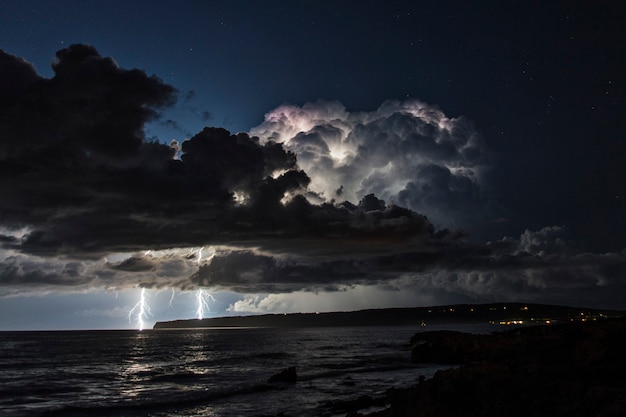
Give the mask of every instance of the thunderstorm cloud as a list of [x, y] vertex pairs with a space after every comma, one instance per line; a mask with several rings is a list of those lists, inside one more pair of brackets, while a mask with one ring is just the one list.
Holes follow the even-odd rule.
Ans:
[[136, 287], [192, 289], [204, 287], [229, 290], [250, 295], [231, 306], [233, 311], [265, 311], [286, 303], [289, 294], [366, 294], [390, 298], [403, 293], [409, 301], [560, 300], [596, 299], [625, 290], [620, 278], [626, 273], [626, 253], [595, 254], [578, 251], [561, 225], [483, 243], [470, 239], [475, 228], [495, 221], [501, 213], [488, 194], [489, 170], [495, 157], [468, 119], [448, 117], [436, 107], [415, 100], [386, 102], [372, 112], [348, 112], [339, 102], [320, 102], [298, 106], [284, 105], [266, 114], [265, 122], [246, 133], [232, 133], [220, 127], [207, 127], [186, 140], [163, 143], [146, 139], [143, 125], [160, 118], [160, 111], [175, 103], [178, 92], [157, 77], [136, 69], [126, 70], [88, 45], [73, 45], [56, 53], [53, 78], [42, 78], [27, 61], [0, 50], [0, 296], [21, 291], [74, 290]]
[[301, 106], [284, 105], [266, 114], [264, 123], [252, 129], [251, 134], [279, 142], [298, 156], [298, 164], [311, 178], [310, 190], [316, 193], [325, 201], [356, 201], [364, 195], [371, 194], [426, 215], [439, 228], [467, 228], [472, 222], [489, 220], [497, 214], [482, 186], [491, 161], [491, 153], [469, 120], [463, 117], [451, 118], [435, 107], [416, 100], [388, 101], [372, 112], [348, 112], [339, 102], [323, 102], [311, 103]]

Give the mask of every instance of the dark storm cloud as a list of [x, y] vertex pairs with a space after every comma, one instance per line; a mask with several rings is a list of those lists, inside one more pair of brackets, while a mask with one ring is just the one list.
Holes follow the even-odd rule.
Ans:
[[557, 227], [550, 227], [535, 232], [526, 231], [517, 239], [509, 238], [483, 245], [472, 244], [454, 239], [441, 239], [424, 242], [423, 246], [404, 251], [396, 249], [395, 253], [373, 255], [366, 258], [347, 258], [312, 262], [308, 259], [279, 258], [249, 251], [239, 251], [215, 255], [211, 262], [201, 266], [191, 279], [196, 285], [214, 288], [228, 288], [245, 293], [283, 294], [299, 291], [341, 291], [358, 286], [366, 286], [403, 291], [414, 291], [417, 295], [436, 294], [438, 299], [453, 302], [488, 302], [505, 300], [570, 304], [603, 307], [624, 308], [620, 296], [626, 288], [623, 277], [626, 272], [626, 252], [601, 254], [587, 253], [570, 254]]
[[55, 152], [66, 153], [65, 159], [74, 158], [81, 153], [88, 153], [98, 161], [126, 159], [136, 156], [143, 141], [143, 124], [156, 117], [158, 109], [173, 103], [175, 90], [155, 77], [149, 77], [141, 70], [123, 70], [110, 58], [102, 58], [92, 46], [74, 45], [69, 48], [58, 51], [52, 66], [56, 76], [49, 80], [34, 76], [31, 68], [19, 58], [0, 51], [1, 60], [5, 63], [0, 70], [3, 81], [2, 102], [0, 109], [0, 131], [2, 135], [2, 145], [0, 157], [4, 159], [20, 158], [52, 158], [56, 156]]
[[275, 238], [296, 240], [338, 238], [346, 240], [397, 235], [404, 238], [432, 233], [432, 226], [424, 217], [408, 210], [379, 204], [377, 212], [354, 205], [313, 205], [297, 194], [306, 190], [311, 178], [297, 166], [295, 155], [273, 141], [261, 141], [244, 133], [233, 135], [221, 128], [206, 128], [178, 146], [147, 142], [143, 135], [143, 123], [158, 116], [158, 109], [173, 103], [176, 91], [154, 76], [148, 76], [143, 71], [120, 69], [112, 58], [101, 57], [92, 46], [74, 45], [58, 52], [53, 67], [55, 74], [51, 79], [38, 78], [31, 65], [2, 51], [2, 73], [3, 84], [0, 124], [0, 191], [3, 195], [0, 210], [3, 226], [10, 228], [28, 228], [29, 232], [18, 239], [6, 237], [7, 248], [42, 256], [61, 254], [76, 258], [87, 257], [95, 259], [108, 253], [225, 243], [268, 240], [276, 247], [284, 245]]
[[[23, 289], [46, 290], [54, 288], [85, 288], [93, 283], [97, 283], [98, 274], [91, 273], [89, 266], [84, 263], [66, 260], [44, 259], [34, 259], [30, 257], [19, 254], [12, 254], [4, 257], [0, 263], [0, 274], [2, 286]], [[105, 271], [103, 275], [108, 275]]]
[[3, 108], [16, 99], [22, 94], [31, 86], [38, 81], [39, 78], [36, 73], [35, 69], [31, 64], [20, 58], [8, 54], [0, 49], [0, 88], [3, 94], [0, 97], [0, 104]]
[[465, 118], [449, 118], [436, 108], [416, 101], [387, 103], [371, 113], [349, 113], [338, 103], [320, 103], [299, 108], [287, 105], [272, 112], [257, 130], [262, 138], [209, 126], [182, 143], [161, 144], [144, 139], [143, 124], [158, 117], [160, 109], [173, 103], [176, 90], [139, 70], [125, 70], [87, 45], [74, 45], [57, 53], [52, 79], [40, 78], [28, 62], [0, 51], [0, 285], [7, 288], [122, 288], [132, 286], [191, 289], [205, 286], [254, 293], [294, 293], [298, 291], [340, 291], [362, 285], [445, 294], [449, 299], [468, 300], [592, 297], [625, 289], [621, 279], [626, 272], [626, 253], [593, 254], [577, 251], [562, 227], [554, 226], [487, 243], [470, 243], [463, 231], [437, 230], [422, 212], [431, 213], [440, 224], [465, 224], [498, 216], [482, 189], [491, 153]]
[[395, 279], [397, 274], [408, 271], [417, 272], [435, 267], [442, 258], [442, 254], [434, 252], [425, 246], [424, 252], [415, 252], [390, 255], [371, 254], [366, 258], [336, 256], [333, 260], [317, 260], [313, 262], [309, 259], [271, 256], [247, 251], [235, 251], [223, 254], [218, 254], [208, 263], [201, 266], [190, 279], [195, 285], [212, 288], [225, 288], [244, 293], [282, 293], [303, 290], [311, 290], [340, 291], [344, 286], [363, 285], [379, 285]]
[[110, 264], [111, 269], [129, 272], [140, 272], [153, 271], [155, 268], [155, 263], [148, 258], [144, 257], [130, 257], [116, 264]]

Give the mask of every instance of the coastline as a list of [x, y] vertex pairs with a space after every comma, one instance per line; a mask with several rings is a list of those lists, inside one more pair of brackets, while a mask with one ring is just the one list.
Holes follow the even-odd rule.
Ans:
[[241, 316], [230, 316], [200, 319], [188, 319], [158, 322], [154, 326], [154, 330], [194, 328], [218, 328], [222, 327], [239, 328], [270, 327], [330, 327], [408, 325], [418, 325], [423, 322], [428, 324], [435, 323], [439, 324], [464, 322], [469, 323], [515, 324], [539, 324], [593, 320], [625, 315], [622, 311], [593, 309], [578, 307], [522, 303], [493, 303], [489, 304], [467, 304], [424, 307], [375, 309], [352, 311], [301, 313], [269, 314]]
[[[322, 313], [269, 314], [258, 316], [223, 317], [200, 320], [181, 320], [154, 324], [156, 330], [208, 327], [311, 327], [413, 325], [428, 323], [424, 330], [411, 337], [411, 361], [415, 364], [432, 364], [444, 366], [429, 379], [415, 375], [417, 384], [403, 388], [390, 388], [382, 397], [358, 396], [348, 401], [329, 401], [327, 410], [350, 417], [364, 416], [369, 417], [500, 417], [504, 415], [511, 417], [543, 416], [558, 417], [587, 416], [620, 417], [626, 414], [626, 315], [620, 311], [521, 303], [495, 303], [476, 305], [460, 305]], [[445, 323], [478, 323], [494, 325], [491, 334], [476, 334], [445, 330], [429, 330]]]
[[435, 372], [434, 377], [407, 388], [391, 389], [386, 393], [386, 400], [389, 405], [385, 410], [364, 414], [354, 410], [349, 416], [387, 417], [470, 416], [493, 417], [505, 415], [511, 417], [534, 416], [591, 416], [615, 417], [626, 415], [626, 350], [626, 318], [588, 322], [565, 323], [557, 325], [521, 327], [488, 335], [474, 335], [455, 332], [428, 332], [417, 334], [413, 339], [412, 360], [416, 363], [433, 362], [434, 358], [441, 362], [462, 365]]

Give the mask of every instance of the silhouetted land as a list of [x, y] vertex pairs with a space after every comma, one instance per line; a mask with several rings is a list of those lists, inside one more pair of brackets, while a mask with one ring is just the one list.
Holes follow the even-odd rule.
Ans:
[[424, 380], [410, 388], [389, 390], [387, 394], [388, 410], [370, 414], [371, 417], [424, 417], [428, 416], [449, 417], [528, 417], [583, 417], [588, 416], [618, 417], [626, 416], [626, 319], [620, 318], [545, 326], [533, 326], [485, 335], [468, 334], [448, 331], [419, 333], [413, 337], [412, 361], [419, 363], [453, 363], [461, 366], [437, 372], [431, 380]]
[[429, 307], [376, 309], [345, 312], [273, 314], [168, 321], [155, 323], [154, 329], [161, 329], [236, 327], [316, 327], [339, 326], [376, 326], [399, 325], [439, 324], [457, 322], [507, 324], [539, 324], [578, 321], [590, 321], [608, 317], [622, 316], [623, 312], [608, 310], [598, 310], [582, 308], [535, 304], [509, 303], [493, 303], [495, 304], [456, 305]]

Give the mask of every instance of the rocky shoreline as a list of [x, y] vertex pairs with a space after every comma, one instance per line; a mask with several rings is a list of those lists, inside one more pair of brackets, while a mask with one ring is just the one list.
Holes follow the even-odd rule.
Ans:
[[[563, 324], [522, 327], [486, 335], [444, 331], [418, 333], [412, 339], [412, 361], [418, 363], [434, 363], [460, 365], [436, 373], [432, 379], [421, 379], [417, 385], [408, 388], [388, 390], [386, 397], [387, 406], [386, 410], [365, 414], [369, 417], [423, 417], [427, 416], [446, 417], [513, 417], [542, 416], [559, 417], [592, 416], [613, 417], [626, 416], [626, 318], [585, 322], [575, 322]], [[347, 416], [362, 416], [358, 410], [348, 411]]]

